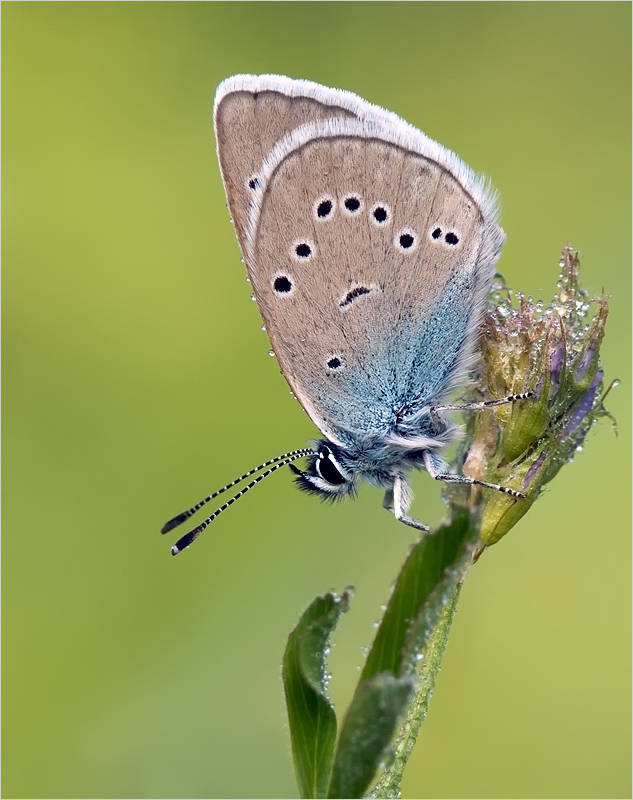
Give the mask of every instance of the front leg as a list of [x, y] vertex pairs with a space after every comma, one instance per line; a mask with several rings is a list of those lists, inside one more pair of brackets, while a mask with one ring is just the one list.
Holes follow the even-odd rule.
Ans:
[[438, 469], [433, 459], [432, 454], [428, 451], [424, 451], [424, 462], [426, 470], [433, 479], [448, 483], [456, 483], [461, 484], [474, 485], [492, 489], [509, 495], [516, 498], [526, 498], [525, 494], [517, 491], [508, 487], [483, 481], [465, 476], [449, 473], [445, 473]]
[[395, 476], [393, 488], [386, 491], [382, 506], [391, 511], [397, 519], [405, 524], [418, 530], [426, 531], [430, 530], [429, 527], [423, 524], [418, 520], [407, 515], [407, 512], [413, 499], [413, 495], [409, 485], [403, 475]]

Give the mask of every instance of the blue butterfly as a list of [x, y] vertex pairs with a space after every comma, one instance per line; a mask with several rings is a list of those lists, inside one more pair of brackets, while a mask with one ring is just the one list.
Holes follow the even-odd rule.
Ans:
[[[485, 486], [521, 499], [525, 495], [509, 488], [450, 473], [441, 453], [460, 437], [458, 428], [445, 414], [451, 410], [478, 409], [531, 397], [530, 392], [490, 401], [458, 405], [446, 403], [451, 392], [462, 385], [474, 363], [477, 332], [505, 236], [499, 224], [495, 195], [482, 180], [452, 153], [394, 114], [343, 91], [280, 76], [235, 76], [224, 81], [217, 90], [214, 111], [218, 155], [229, 207], [255, 297], [279, 365], [292, 390], [324, 438], [258, 466], [168, 522], [162, 533], [179, 526], [210, 500], [253, 475], [258, 476], [171, 548], [174, 555], [190, 545], [215, 518], [265, 477], [289, 464], [299, 488], [331, 501], [355, 494], [360, 479], [385, 490], [384, 505], [402, 522], [422, 531], [429, 528], [407, 514], [413, 497], [406, 474], [423, 468], [436, 480]], [[301, 470], [292, 463], [304, 457], [308, 464]]]

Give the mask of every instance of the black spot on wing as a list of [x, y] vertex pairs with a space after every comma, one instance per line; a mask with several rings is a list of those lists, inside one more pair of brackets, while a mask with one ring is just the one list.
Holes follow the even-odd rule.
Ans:
[[343, 308], [347, 307], [359, 297], [369, 294], [372, 290], [363, 286], [358, 286], [349, 291], [346, 296], [340, 303], [340, 307]]

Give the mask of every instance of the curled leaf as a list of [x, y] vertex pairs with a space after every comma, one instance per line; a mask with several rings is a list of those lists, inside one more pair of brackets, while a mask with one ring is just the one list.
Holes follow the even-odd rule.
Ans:
[[328, 650], [328, 640], [340, 617], [348, 608], [352, 591], [346, 590], [341, 596], [331, 593], [316, 598], [306, 610], [295, 628], [290, 634], [283, 660], [282, 674], [288, 713], [293, 759], [301, 798], [326, 798], [331, 771], [337, 728], [336, 716], [326, 692], [327, 686], [326, 658]]

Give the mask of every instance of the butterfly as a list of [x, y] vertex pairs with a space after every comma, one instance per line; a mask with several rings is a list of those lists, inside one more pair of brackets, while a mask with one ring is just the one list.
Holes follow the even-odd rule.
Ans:
[[[300, 489], [332, 501], [354, 494], [361, 479], [385, 490], [384, 506], [402, 522], [422, 531], [429, 528], [408, 514], [413, 497], [407, 474], [424, 469], [436, 480], [487, 487], [521, 499], [525, 495], [510, 488], [451, 473], [441, 454], [459, 438], [459, 428], [446, 416], [451, 410], [480, 409], [531, 397], [531, 392], [477, 403], [449, 404], [446, 399], [463, 384], [475, 360], [477, 333], [505, 235], [499, 224], [495, 193], [454, 154], [396, 115], [345, 91], [276, 75], [236, 75], [219, 84], [215, 98], [214, 117], [218, 157], [230, 212], [256, 300], [279, 365], [295, 396], [324, 437], [305, 448], [286, 453], [254, 468], [165, 524], [163, 534], [186, 521], [207, 502], [256, 474], [249, 483], [170, 549], [174, 555], [188, 547], [215, 518], [265, 477], [289, 464]], [[307, 459], [303, 470], [294, 465], [300, 459]]]

